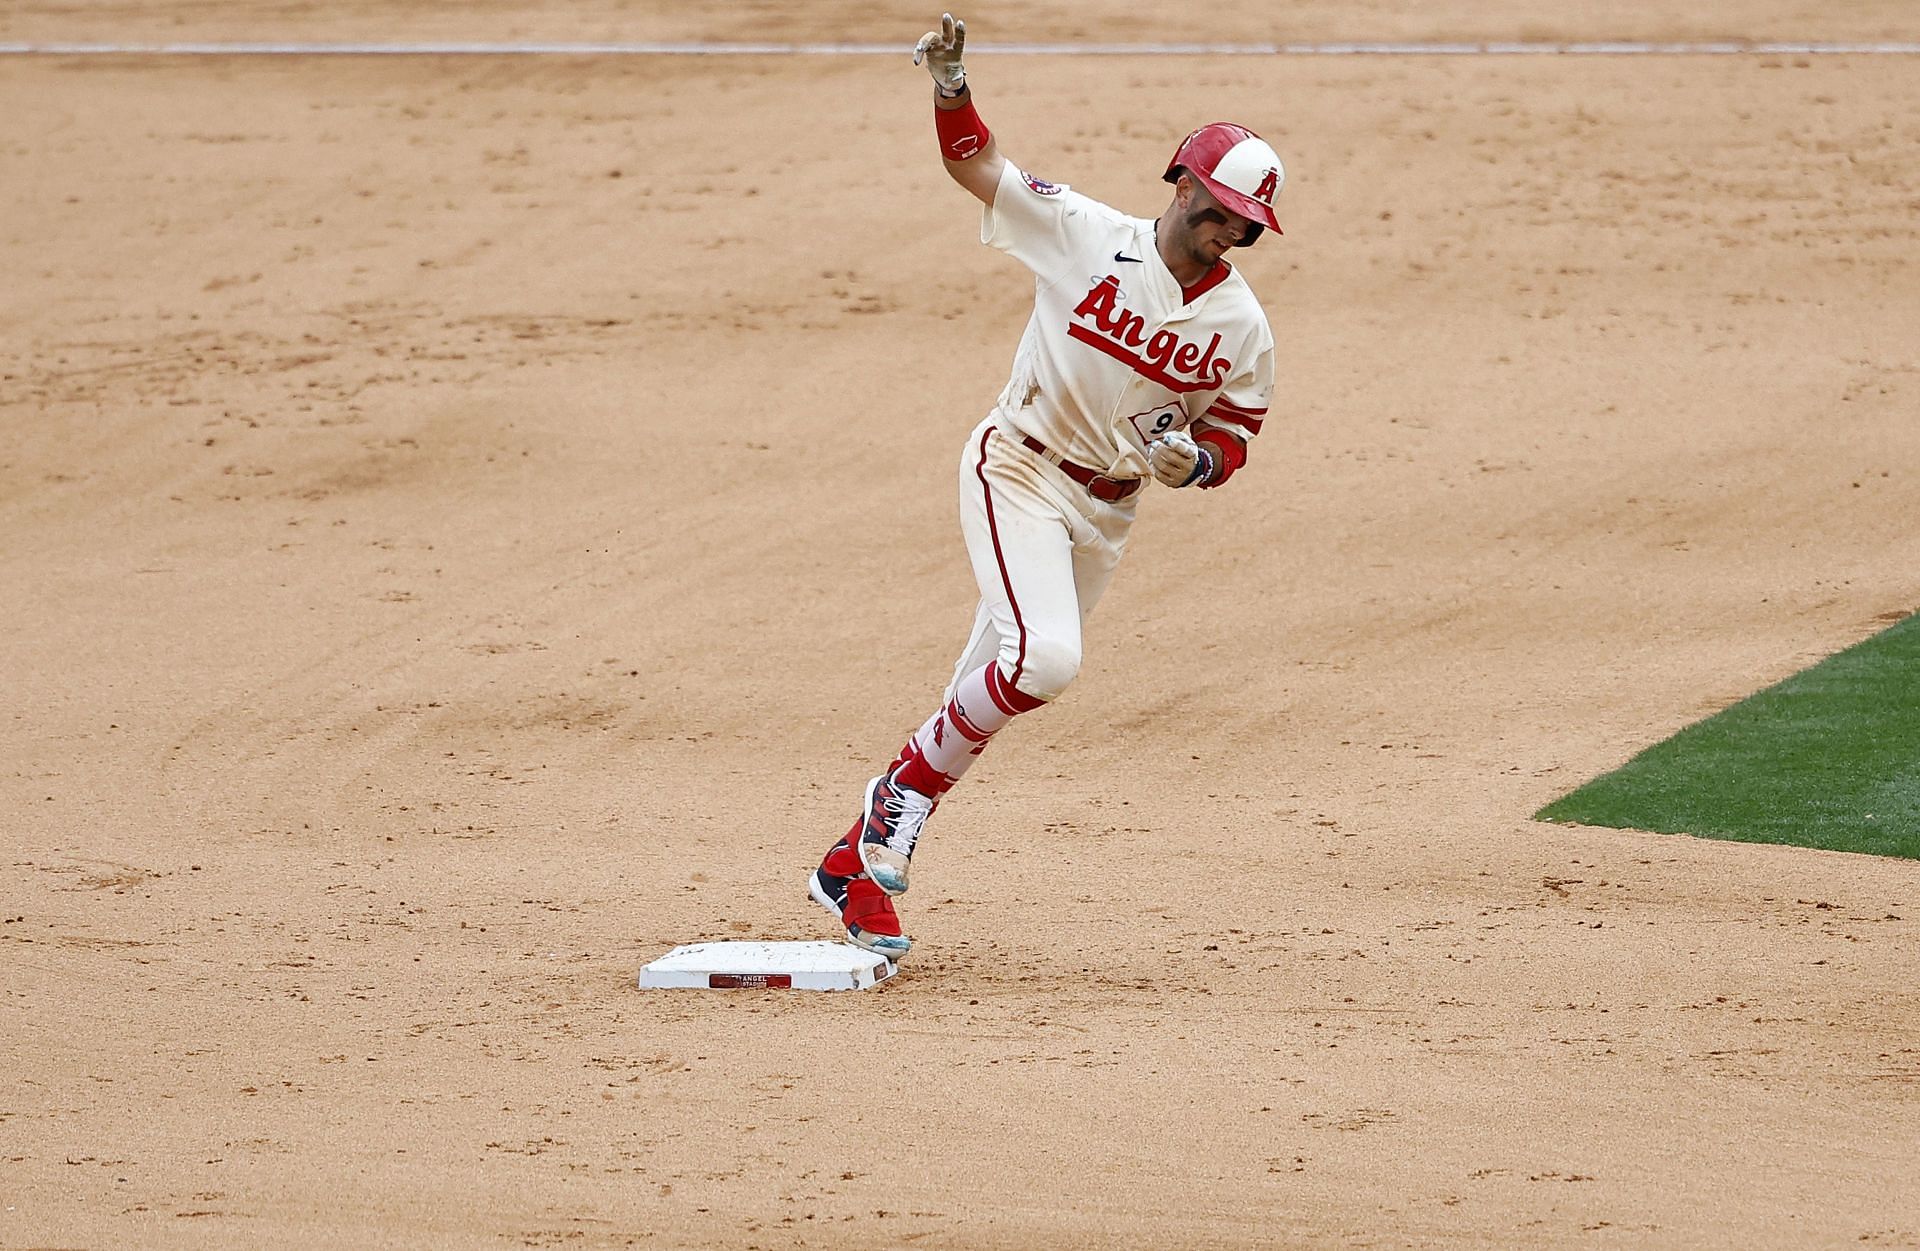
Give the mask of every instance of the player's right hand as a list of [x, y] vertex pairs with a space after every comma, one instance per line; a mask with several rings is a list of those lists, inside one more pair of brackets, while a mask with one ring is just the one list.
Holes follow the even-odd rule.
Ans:
[[1164, 485], [1177, 488], [1187, 486], [1206, 477], [1211, 471], [1211, 457], [1197, 442], [1183, 431], [1175, 431], [1154, 440], [1148, 445], [1149, 466], [1155, 478]]
[[949, 97], [958, 95], [966, 86], [965, 72], [961, 59], [965, 36], [965, 24], [948, 13], [943, 16], [940, 30], [927, 32], [917, 43], [914, 52], [914, 64], [924, 63], [941, 93]]

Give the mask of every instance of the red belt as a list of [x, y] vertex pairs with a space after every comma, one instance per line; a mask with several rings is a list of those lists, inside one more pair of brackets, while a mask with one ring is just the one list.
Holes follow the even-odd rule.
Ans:
[[1032, 437], [1021, 434], [1018, 439], [1025, 447], [1057, 466], [1073, 480], [1084, 487], [1094, 498], [1109, 502], [1116, 502], [1130, 497], [1142, 487], [1144, 479], [1119, 479], [1108, 477], [1090, 469], [1066, 460]]

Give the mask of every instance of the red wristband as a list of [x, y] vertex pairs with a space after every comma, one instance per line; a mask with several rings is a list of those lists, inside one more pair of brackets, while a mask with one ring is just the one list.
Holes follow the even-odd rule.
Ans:
[[944, 159], [958, 162], [970, 159], [984, 150], [991, 136], [969, 98], [959, 109], [935, 109], [936, 130]]
[[1203, 488], [1219, 487], [1239, 468], [1246, 463], [1247, 453], [1245, 445], [1239, 440], [1221, 431], [1205, 428], [1196, 437], [1196, 441], [1215, 453], [1213, 468], [1208, 475], [1196, 484]]

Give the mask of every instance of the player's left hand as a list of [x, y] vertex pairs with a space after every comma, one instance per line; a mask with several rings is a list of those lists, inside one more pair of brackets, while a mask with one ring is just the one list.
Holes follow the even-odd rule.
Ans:
[[1153, 440], [1148, 446], [1148, 462], [1154, 477], [1164, 485], [1177, 488], [1187, 486], [1205, 477], [1211, 469], [1211, 457], [1191, 436], [1182, 431], [1175, 431]]
[[914, 64], [919, 65], [924, 62], [941, 94], [951, 98], [959, 95], [966, 86], [966, 76], [962, 61], [965, 37], [965, 24], [948, 13], [943, 15], [941, 29], [923, 35], [914, 49]]

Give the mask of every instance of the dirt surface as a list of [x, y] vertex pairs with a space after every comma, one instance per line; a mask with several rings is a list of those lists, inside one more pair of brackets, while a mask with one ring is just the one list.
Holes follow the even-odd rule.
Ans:
[[[1920, 86], [1911, 59], [1089, 60], [978, 58], [982, 112], [1024, 165], [1143, 214], [1161, 207], [1165, 154], [1195, 122], [1230, 114], [1267, 133], [1290, 162], [1285, 234], [1242, 258], [1281, 339], [1282, 395], [1244, 476], [1219, 493], [1152, 494], [1073, 691], [1007, 733], [931, 825], [904, 914], [920, 946], [897, 980], [860, 996], [635, 991], [638, 965], [684, 940], [828, 935], [801, 882], [870, 775], [935, 699], [972, 611], [951, 486], [962, 439], [1000, 386], [1031, 297], [1025, 272], [974, 241], [975, 212], [934, 161], [923, 80], [905, 64], [852, 60], [0, 61], [1, 586], [0, 830], [0, 1246], [1321, 1247], [1920, 1246], [1920, 864], [1530, 823], [1535, 807], [1699, 716], [1876, 630], [1920, 600]], [[10, 6], [8, 33], [90, 35], [109, 9]], [[680, 33], [744, 34], [751, 8], [678, 6], [649, 18]], [[1776, 5], [1740, 33], [1850, 36]], [[1326, 35], [1433, 33], [1382, 8]], [[1044, 5], [1012, 36], [1079, 33]]]
[[[938, 12], [915, 0], [731, 0], [392, 0], [388, 3], [318, 5], [309, 0], [10, 0], [0, 18], [0, 41], [97, 42], [300, 39], [304, 40], [779, 41], [895, 42], [909, 48]], [[1916, 40], [1920, 23], [1909, 0], [1851, 0], [1840, 6], [1804, 0], [1615, 0], [1581, 5], [1544, 5], [1535, 0], [1483, 0], [1439, 6], [1404, 0], [1296, 0], [1285, 5], [1222, 5], [1201, 15], [1182, 5], [1145, 5], [1136, 0], [985, 0], [962, 11], [970, 26], [970, 50], [1023, 41], [1224, 43], [1341, 40]]]

